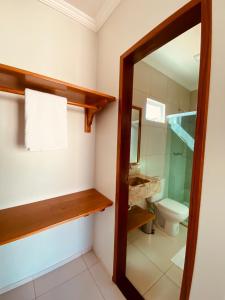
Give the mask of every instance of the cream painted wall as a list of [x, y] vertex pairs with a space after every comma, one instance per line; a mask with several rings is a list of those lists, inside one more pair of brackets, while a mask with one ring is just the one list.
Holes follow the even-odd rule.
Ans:
[[[29, 152], [24, 149], [24, 102], [22, 98], [4, 93], [0, 93], [0, 209], [40, 200], [54, 196], [70, 193], [89, 188], [94, 187], [95, 147], [95, 125], [90, 134], [84, 133], [84, 110], [68, 108], [68, 124], [69, 146], [66, 150], [39, 152]], [[90, 88], [96, 88], [96, 70], [97, 38], [95, 33], [36, 0], [0, 1], [0, 38], [1, 42], [0, 53], [0, 62], [57, 78]], [[54, 228], [28, 238], [0, 247], [0, 289], [9, 287], [20, 281], [30, 277], [71, 257], [79, 255], [92, 247], [93, 235], [93, 217], [89, 217]]]
[[[185, 0], [177, 0], [166, 2], [163, 0], [123, 0], [115, 10], [111, 16], [98, 33], [98, 42], [97, 87], [98, 89], [118, 97], [119, 91], [119, 61], [120, 55], [162, 21], [185, 3]], [[118, 102], [109, 106], [96, 117], [96, 163], [95, 184], [97, 189], [115, 202], [116, 175], [117, 130]], [[95, 219], [94, 250], [101, 259], [110, 273], [112, 273], [113, 264], [114, 228], [115, 208], [113, 207], [103, 215], [96, 215]]]
[[[215, 0], [213, 4], [213, 42], [211, 83], [208, 126], [206, 148], [202, 198], [200, 220], [199, 235], [193, 281], [190, 299], [195, 300], [203, 299], [208, 300], [214, 299], [221, 300], [225, 298], [224, 278], [225, 274], [225, 262], [224, 258], [225, 244], [222, 232], [225, 227], [225, 195], [223, 187], [225, 160], [224, 156], [225, 150], [224, 136], [225, 120], [224, 116], [225, 108], [225, 89], [223, 72], [225, 65], [224, 54], [225, 40], [221, 34], [225, 28], [225, 21], [224, 16], [225, 4], [223, 0]], [[97, 87], [101, 90], [118, 96], [119, 90], [119, 59], [120, 55], [148, 32], [172, 13], [188, 1], [182, 0], [165, 1], [161, 0], [123, 0], [102, 28], [98, 34], [99, 41], [98, 62], [98, 78]], [[113, 104], [97, 116], [96, 129], [96, 187], [103, 193], [115, 201], [116, 155], [117, 129], [117, 104]], [[94, 249], [109, 271], [112, 273], [113, 260], [114, 222], [114, 210], [113, 208], [105, 214], [95, 217]]]
[[225, 241], [222, 233], [225, 227], [225, 194], [224, 190], [225, 146], [224, 134], [225, 122], [224, 111], [225, 113], [225, 90], [224, 77], [225, 61], [224, 57], [225, 39], [221, 34], [225, 29], [225, 17], [224, 19], [225, 3], [223, 0], [212, 1], [213, 5], [212, 52], [211, 84], [210, 89], [209, 108], [205, 159], [203, 186], [200, 215], [199, 234], [196, 261], [192, 288], [191, 299], [197, 300], [200, 299], [208, 300], [215, 299], [225, 299], [225, 287], [224, 283], [225, 273], [225, 261], [224, 257], [225, 249]]

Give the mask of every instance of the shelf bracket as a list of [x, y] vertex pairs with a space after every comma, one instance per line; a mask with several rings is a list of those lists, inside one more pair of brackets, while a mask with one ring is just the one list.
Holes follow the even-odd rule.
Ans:
[[103, 106], [99, 107], [93, 108], [85, 108], [85, 132], [90, 133], [91, 131], [91, 127], [94, 117], [96, 113], [103, 109]]

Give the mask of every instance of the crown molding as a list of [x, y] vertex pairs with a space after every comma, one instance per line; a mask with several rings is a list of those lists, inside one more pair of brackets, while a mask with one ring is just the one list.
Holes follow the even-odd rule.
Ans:
[[114, 10], [119, 4], [122, 1], [120, 0], [107, 0], [103, 5], [99, 11], [97, 15], [95, 21], [96, 19], [96, 31], [98, 31], [100, 29], [110, 16]]
[[96, 23], [95, 19], [91, 18], [91, 17], [80, 10], [71, 5], [65, 1], [63, 0], [39, 0], [39, 1], [48, 6], [69, 17], [83, 25], [88, 28], [94, 31], [96, 31]]
[[97, 18], [93, 18], [88, 15], [67, 2], [63, 0], [37, 0], [44, 4], [71, 18], [76, 21], [95, 32], [97, 32], [106, 21], [112, 13], [115, 8], [117, 7], [121, 0], [107, 0], [101, 8], [96, 17]]

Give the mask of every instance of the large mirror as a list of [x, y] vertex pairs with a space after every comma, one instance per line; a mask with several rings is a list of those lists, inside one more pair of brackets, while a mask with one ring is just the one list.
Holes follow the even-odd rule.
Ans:
[[141, 126], [142, 112], [142, 108], [137, 106], [132, 106], [132, 112], [131, 131], [131, 137], [130, 160], [130, 164], [135, 164], [139, 163], [140, 158], [140, 154], [141, 136]]
[[138, 168], [133, 168], [129, 178], [129, 201], [127, 247], [126, 275], [131, 282], [145, 299], [178, 300], [179, 298], [184, 266], [187, 233], [192, 175], [192, 165], [194, 148], [197, 102], [197, 98], [200, 52], [201, 26], [200, 23], [149, 55], [134, 66], [133, 95], [133, 106], [141, 108], [143, 112], [141, 131], [140, 150], [138, 159], [138, 130], [136, 126], [139, 122], [138, 112], [132, 109], [131, 142], [130, 157], [132, 162], [139, 162]]

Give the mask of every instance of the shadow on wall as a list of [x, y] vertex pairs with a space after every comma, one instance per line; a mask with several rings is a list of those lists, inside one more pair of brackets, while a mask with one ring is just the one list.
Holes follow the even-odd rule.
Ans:
[[17, 120], [18, 124], [17, 128], [17, 145], [24, 148], [25, 146], [25, 105], [24, 101], [20, 101], [20, 99], [17, 104], [18, 106], [18, 113]]
[[14, 139], [13, 143], [14, 143], [16, 147], [23, 148], [25, 148], [25, 104], [24, 97], [18, 95], [14, 95], [7, 93], [0, 93], [0, 94], [1, 103], [4, 110], [4, 102], [6, 105], [7, 118], [3, 119], [4, 120], [2, 121], [6, 123], [1, 125], [6, 129], [6, 134], [7, 134], [12, 131], [12, 124], [11, 120], [17, 120], [17, 128]]

